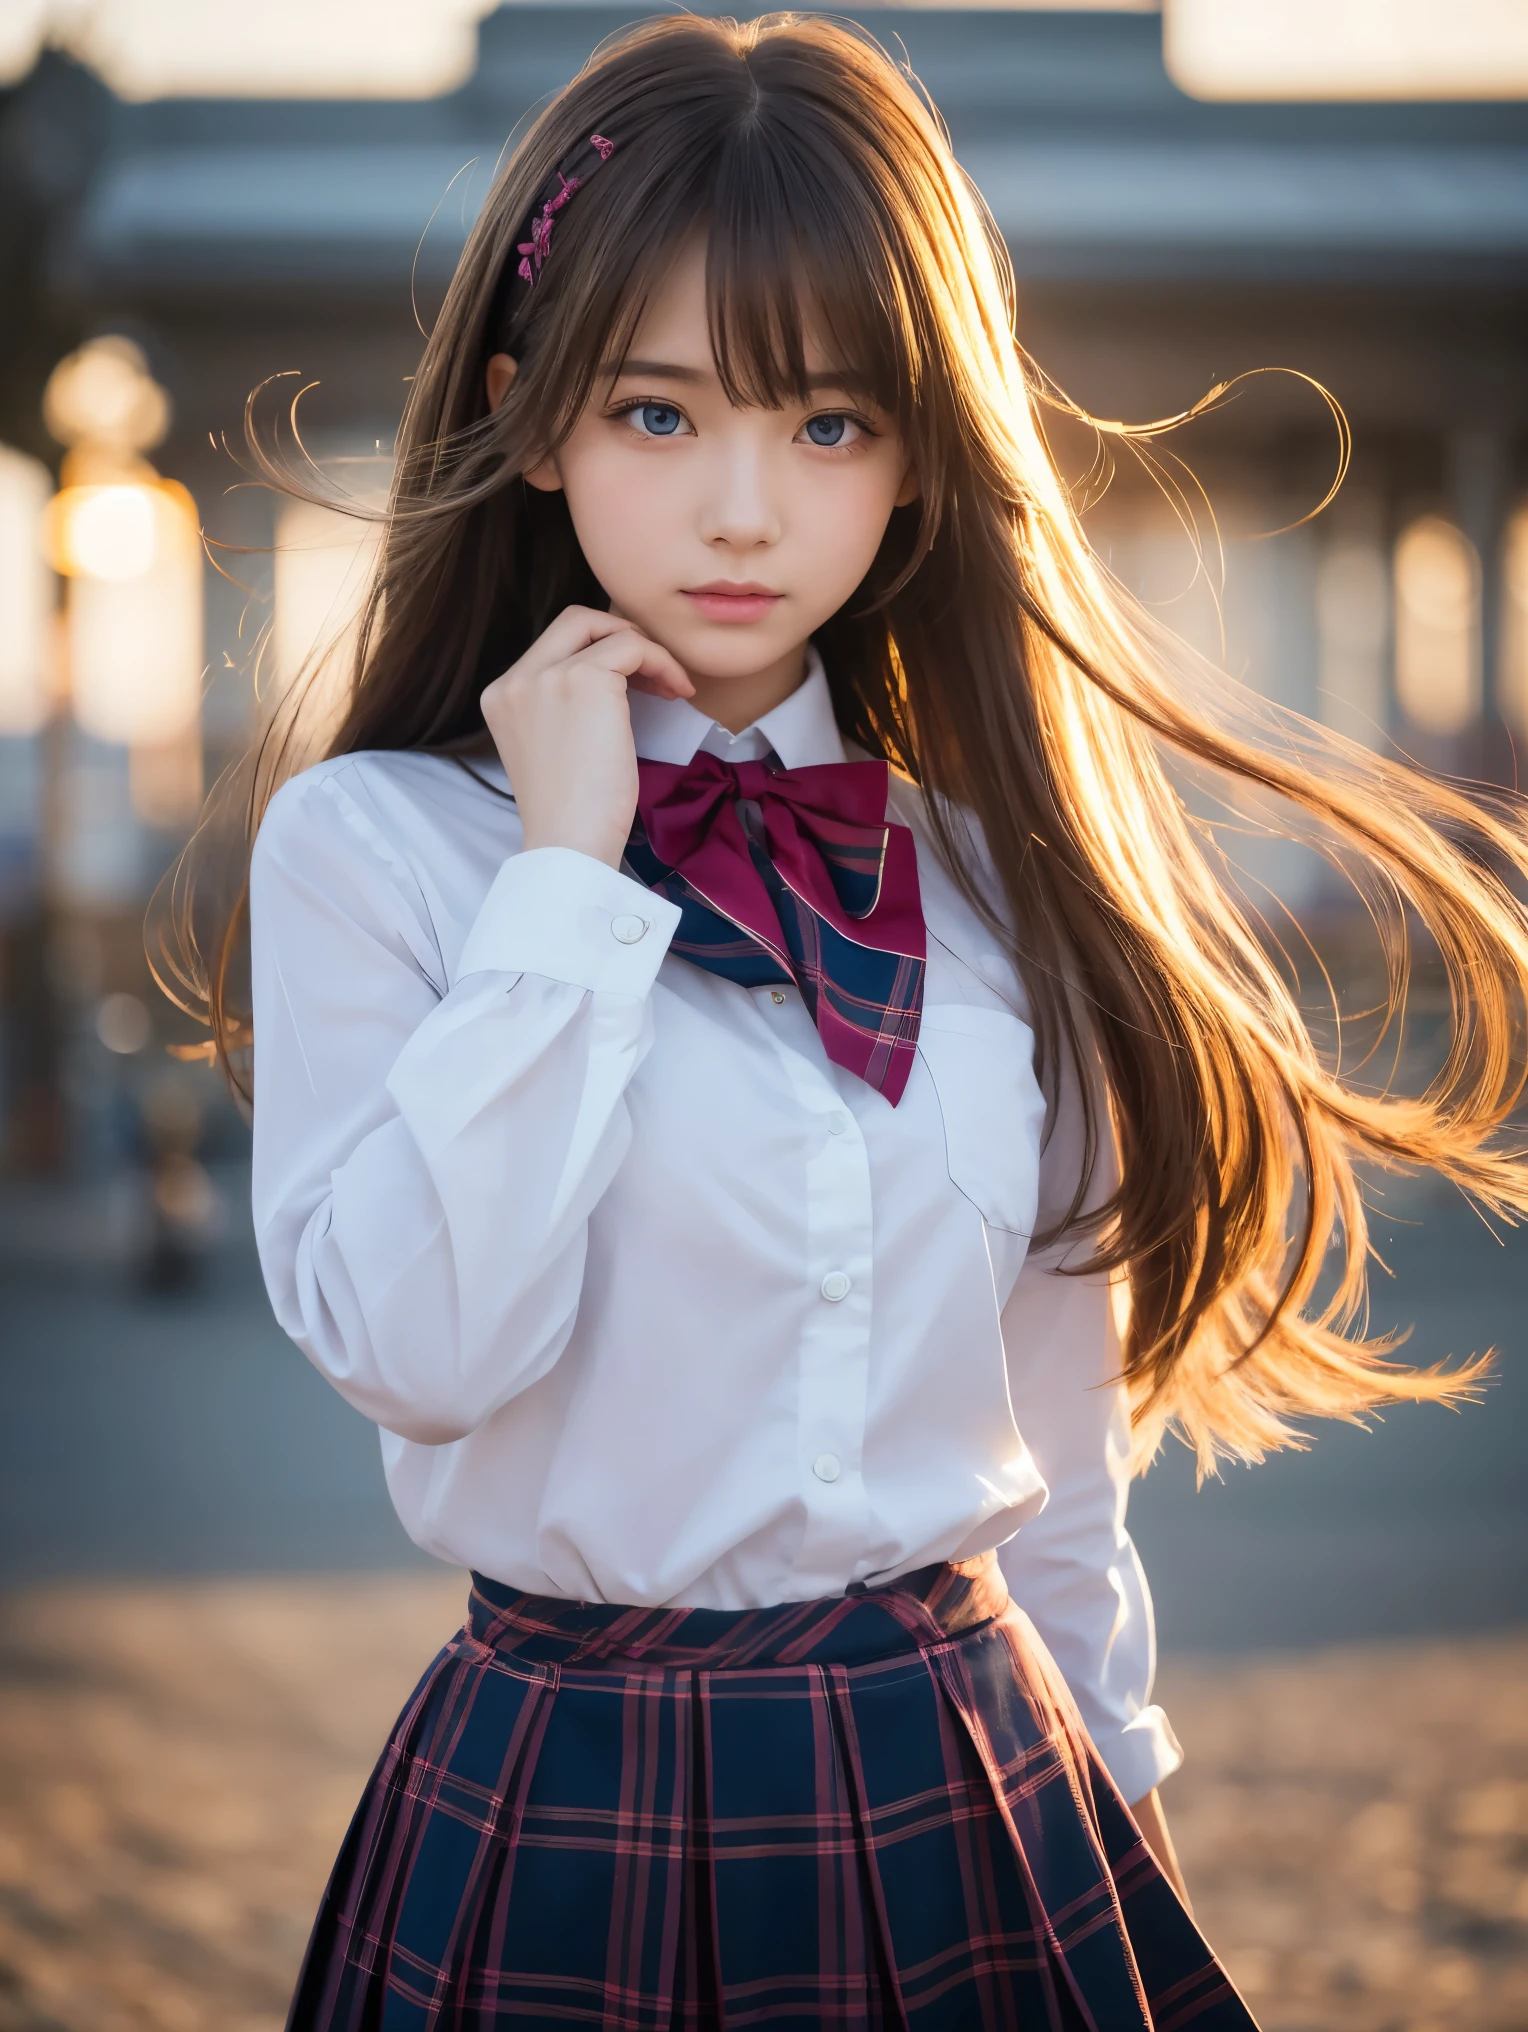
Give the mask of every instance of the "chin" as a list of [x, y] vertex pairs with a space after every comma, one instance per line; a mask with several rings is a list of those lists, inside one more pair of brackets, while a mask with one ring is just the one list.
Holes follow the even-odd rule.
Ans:
[[793, 642], [773, 641], [751, 631], [745, 625], [731, 624], [700, 632], [686, 631], [683, 637], [663, 641], [690, 674], [714, 680], [743, 679], [754, 676], [789, 655], [798, 645]]

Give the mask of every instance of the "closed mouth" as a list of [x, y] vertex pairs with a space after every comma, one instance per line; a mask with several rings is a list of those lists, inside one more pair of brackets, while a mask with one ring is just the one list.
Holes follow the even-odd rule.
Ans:
[[754, 583], [717, 581], [700, 587], [685, 589], [685, 596], [706, 620], [721, 625], [748, 624], [768, 617], [783, 596], [773, 589]]

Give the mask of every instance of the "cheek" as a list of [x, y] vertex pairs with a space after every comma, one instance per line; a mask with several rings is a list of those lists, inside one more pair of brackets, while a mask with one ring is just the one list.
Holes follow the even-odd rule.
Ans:
[[569, 511], [581, 548], [593, 572], [613, 595], [624, 575], [642, 572], [648, 561], [665, 547], [671, 515], [662, 476], [639, 459], [602, 457], [596, 452], [564, 462], [563, 479]]
[[842, 469], [829, 485], [814, 485], [807, 497], [801, 525], [809, 553], [818, 560], [823, 571], [840, 577], [851, 573], [856, 583], [873, 560], [888, 528], [901, 473], [868, 461]]

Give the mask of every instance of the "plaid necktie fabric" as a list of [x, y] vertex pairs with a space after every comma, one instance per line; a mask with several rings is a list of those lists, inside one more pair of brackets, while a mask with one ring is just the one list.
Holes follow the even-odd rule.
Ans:
[[831, 1059], [878, 1088], [895, 1106], [911, 1072], [922, 1004], [926, 942], [913, 834], [886, 818], [889, 768], [881, 761], [836, 763], [789, 770], [757, 761], [734, 764], [700, 750], [686, 766], [641, 759], [637, 817], [625, 856], [635, 876], [680, 907], [681, 921], [670, 950], [703, 968], [748, 987], [795, 982]]

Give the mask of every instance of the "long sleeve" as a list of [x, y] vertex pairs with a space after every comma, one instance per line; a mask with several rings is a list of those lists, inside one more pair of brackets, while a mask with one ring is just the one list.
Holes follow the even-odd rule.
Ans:
[[625, 1088], [651, 1042], [650, 989], [680, 914], [672, 905], [599, 862], [559, 848], [511, 855], [493, 880], [449, 977], [419, 881], [331, 766], [294, 781], [271, 803], [251, 868], [252, 983], [256, 1041], [254, 1213], [263, 1269], [280, 1324], [348, 1399], [384, 1429], [430, 1446], [461, 1438], [549, 1371], [566, 1345], [580, 1304], [588, 1218], [620, 1165], [631, 1140]]
[[[1164, 1712], [1150, 1701], [1156, 1661], [1153, 1611], [1146, 1578], [1124, 1522], [1130, 1479], [1129, 1410], [1120, 1378], [1121, 1353], [1108, 1278], [1059, 1272], [1087, 1261], [1087, 1242], [1035, 1252], [1026, 1263], [1004, 1310], [1003, 1324], [1014, 1413], [1050, 1492], [1045, 1506], [998, 1553], [1013, 1598], [1032, 1619], [1065, 1677], [1102, 1759], [1127, 1801], [1135, 1802], [1178, 1767], [1183, 1756]], [[1042, 1160], [1041, 1222], [1054, 1219], [1068, 1205], [1081, 1156], [1080, 1106], [1074, 1085], [1064, 1081], [1055, 1125]], [[1088, 1200], [1096, 1206], [1113, 1188], [1114, 1174], [1108, 1149], [1102, 1152]]]

